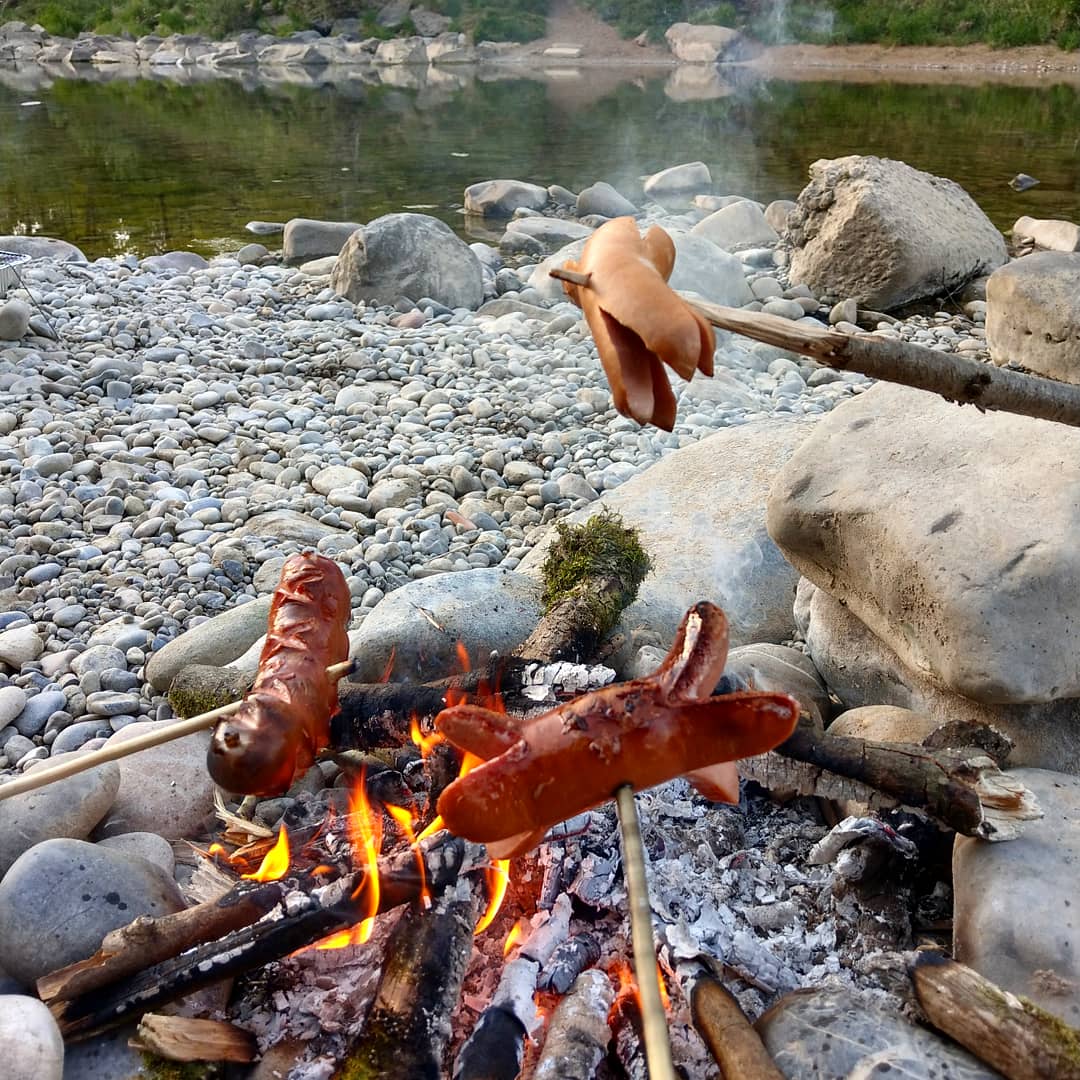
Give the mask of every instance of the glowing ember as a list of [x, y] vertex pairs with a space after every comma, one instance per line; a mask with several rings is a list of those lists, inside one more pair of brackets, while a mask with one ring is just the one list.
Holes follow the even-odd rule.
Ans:
[[520, 919], [513, 926], [507, 936], [503, 946], [503, 956], [508, 956], [511, 951], [521, 938], [523, 932]]
[[670, 1000], [663, 972], [657, 960], [656, 969], [656, 975], [660, 993], [661, 1001], [664, 1008], [665, 1012], [670, 1012]]
[[474, 933], [478, 935], [488, 928], [494, 920], [503, 901], [509, 884], [509, 860], [498, 860], [494, 866], [486, 872], [487, 881], [490, 899], [487, 909], [477, 924]]
[[285, 828], [281, 826], [277, 840], [264, 857], [256, 872], [241, 875], [243, 879], [265, 882], [279, 880], [288, 872], [290, 859], [290, 851], [288, 837]]
[[219, 843], [215, 842], [208, 847], [207, 854], [212, 857], [221, 857], [227, 860], [229, 857], [225, 847]]

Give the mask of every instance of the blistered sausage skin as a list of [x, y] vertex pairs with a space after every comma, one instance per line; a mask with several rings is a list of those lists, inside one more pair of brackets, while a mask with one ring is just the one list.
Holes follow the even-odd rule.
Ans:
[[270, 608], [266, 642], [261, 653], [256, 680], [237, 713], [221, 721], [214, 730], [208, 754], [208, 769], [215, 782], [230, 793], [264, 795], [280, 794], [314, 762], [315, 755], [329, 743], [329, 723], [338, 708], [337, 683], [326, 674], [327, 667], [347, 660], [349, 651], [347, 632], [352, 602], [344, 576], [335, 561], [313, 553], [301, 553], [286, 559]]
[[447, 787], [437, 807], [449, 831], [488, 845], [490, 854], [500, 858], [520, 854], [536, 844], [550, 826], [607, 800], [625, 783], [640, 791], [684, 774], [709, 797], [737, 801], [738, 791], [734, 760], [768, 751], [788, 736], [798, 720], [798, 704], [785, 694], [747, 692], [709, 697], [722, 672], [727, 652], [727, 624], [720, 609], [704, 602], [688, 611], [668, 656], [654, 675], [591, 692], [525, 723], [476, 706], [462, 705], [443, 710], [436, 719], [436, 728], [455, 745], [487, 760]]

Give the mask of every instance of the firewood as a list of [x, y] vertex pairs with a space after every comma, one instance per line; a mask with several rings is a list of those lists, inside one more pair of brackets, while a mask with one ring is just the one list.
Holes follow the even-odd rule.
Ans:
[[739, 761], [741, 774], [772, 788], [784, 788], [832, 799], [862, 801], [877, 809], [901, 805], [923, 812], [946, 827], [965, 835], [998, 841], [1016, 838], [1022, 830], [1022, 822], [1043, 816], [1033, 795], [1018, 779], [1002, 771], [983, 751], [974, 749], [934, 749], [913, 744], [873, 742], [819, 732], [805, 715], [793, 735], [771, 752]]
[[533, 1080], [592, 1080], [603, 1057], [610, 1037], [608, 1014], [614, 999], [614, 991], [608, 977], [603, 971], [593, 968], [579, 976], [571, 990], [560, 1002], [552, 1015], [542, 1051], [533, 1074]]
[[[66, 1040], [79, 1041], [210, 984], [260, 967], [356, 923], [369, 914], [372, 880], [360, 870], [308, 893], [293, 887], [265, 917], [213, 941], [207, 942], [110, 984], [66, 1000], [54, 1000], [50, 1007]], [[463, 866], [479, 860], [481, 850], [442, 831], [420, 845], [426, 869], [422, 879], [415, 854], [411, 848], [379, 860], [379, 913], [419, 898], [426, 884], [433, 892], [456, 882]], [[51, 976], [60, 986], [67, 980], [64, 970]]]
[[248, 1032], [226, 1021], [147, 1013], [141, 1020], [134, 1036], [128, 1043], [134, 1048], [152, 1053], [167, 1060], [181, 1062], [205, 1061], [209, 1062], [224, 1061], [247, 1063], [254, 1061], [257, 1055], [257, 1047], [254, 1037]]
[[533, 995], [540, 963], [523, 955], [505, 963], [498, 985], [490, 1003], [481, 1014], [468, 1038], [460, 1049], [454, 1065], [453, 1080], [515, 1080], [521, 1069], [525, 1038], [536, 1017]]
[[946, 957], [937, 951], [926, 949], [916, 953], [908, 969], [919, 1004], [929, 1021], [1009, 1080], [1080, 1080], [1080, 1032], [1028, 1000], [1005, 991], [970, 968]]
[[439, 1080], [443, 1075], [443, 1059], [451, 1034], [451, 1017], [456, 1006], [473, 946], [473, 936], [482, 894], [480, 883], [465, 875], [441, 894], [429, 910], [414, 904], [407, 909], [390, 936], [378, 989], [358, 1040], [349, 1051], [335, 1076], [358, 1080]]
[[714, 978], [703, 974], [695, 980], [691, 996], [691, 1005], [694, 1024], [720, 1067], [723, 1080], [783, 1080], [783, 1076], [766, 1050], [759, 1036], [733, 996]]

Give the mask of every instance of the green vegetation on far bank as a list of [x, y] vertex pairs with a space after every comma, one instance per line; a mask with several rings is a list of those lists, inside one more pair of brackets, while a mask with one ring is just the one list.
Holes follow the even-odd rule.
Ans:
[[[387, 38], [415, 33], [413, 23], [407, 19], [389, 28], [377, 19], [387, 0], [359, 3], [354, 0], [0, 0], [0, 22], [12, 19], [39, 24], [52, 34], [73, 37], [85, 31], [107, 34], [149, 34], [200, 33], [217, 40], [250, 29], [283, 35], [313, 27], [327, 33], [342, 20], [357, 20], [361, 36]], [[549, 0], [426, 0], [418, 6], [450, 17], [452, 30], [467, 32], [476, 40], [527, 41], [543, 36]]]
[[666, 28], [677, 21], [738, 27], [756, 40], [770, 44], [796, 42], [827, 44], [877, 43], [911, 45], [956, 45], [983, 43], [996, 47], [1054, 44], [1070, 51], [1080, 46], [1080, 0], [719, 0], [582, 0], [585, 5], [630, 37], [645, 31], [658, 41]]
[[[803, 42], [826, 44], [877, 43], [915, 45], [956, 45], [983, 43], [996, 47], [1054, 44], [1070, 51], [1080, 46], [1080, 0], [580, 0], [588, 8], [630, 37], [645, 32], [658, 42], [669, 25], [679, 21], [737, 27], [762, 43]], [[388, 28], [377, 19], [387, 0], [145, 0], [0, 0], [0, 18], [40, 23], [51, 33], [72, 37], [85, 30], [112, 34], [201, 33], [217, 39], [251, 28], [281, 34], [314, 27], [327, 32], [340, 20], [355, 19], [363, 36], [392, 37], [416, 31], [410, 19]], [[419, 6], [451, 17], [451, 29], [470, 33], [475, 40], [527, 41], [543, 36], [549, 0], [420, 0]]]

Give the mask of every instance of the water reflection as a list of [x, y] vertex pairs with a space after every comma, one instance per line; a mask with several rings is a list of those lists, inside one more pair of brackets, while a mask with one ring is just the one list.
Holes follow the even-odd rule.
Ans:
[[[798, 194], [812, 160], [852, 153], [879, 153], [959, 181], [1003, 229], [1021, 215], [1080, 218], [1075, 132], [1080, 129], [1080, 98], [1075, 86], [954, 85], [780, 80], [745, 69], [558, 66], [550, 71], [481, 67], [230, 68], [217, 71], [199, 67], [143, 68], [41, 67], [0, 68], [0, 234], [11, 233], [19, 222], [36, 222], [44, 233], [77, 242], [90, 257], [131, 251], [142, 255], [180, 247], [203, 251], [248, 241], [244, 222], [305, 216], [360, 221], [421, 203], [465, 235], [460, 203], [463, 188], [478, 180], [505, 176], [577, 189], [604, 179], [632, 199], [641, 198], [640, 176], [681, 161], [702, 160], [711, 168], [716, 194], [743, 193], [764, 201]], [[1040, 178], [1040, 186], [1020, 195], [1006, 181], [1021, 170]]]

